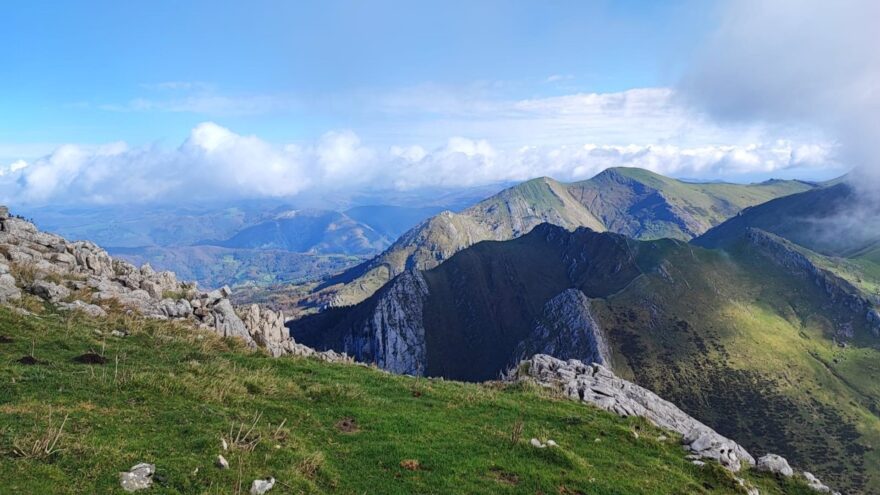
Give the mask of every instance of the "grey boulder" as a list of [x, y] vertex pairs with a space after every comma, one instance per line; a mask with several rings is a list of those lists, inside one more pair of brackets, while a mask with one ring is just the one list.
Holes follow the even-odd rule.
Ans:
[[775, 454], [768, 454], [757, 459], [757, 468], [759, 471], [768, 472], [776, 474], [780, 474], [786, 477], [790, 477], [793, 476], [794, 472], [785, 458]]
[[131, 468], [129, 471], [120, 473], [120, 485], [127, 493], [150, 488], [153, 482], [153, 476], [155, 473], [155, 465], [146, 463], [139, 463]]

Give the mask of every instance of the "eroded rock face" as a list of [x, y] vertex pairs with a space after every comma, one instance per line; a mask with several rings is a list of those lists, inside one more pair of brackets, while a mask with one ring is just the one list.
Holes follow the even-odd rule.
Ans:
[[21, 299], [21, 290], [17, 287], [15, 278], [8, 272], [8, 265], [4, 264], [0, 264], [0, 303], [4, 303], [8, 301], [13, 301]]
[[[241, 318], [230, 300], [231, 290], [227, 287], [209, 291], [200, 291], [194, 283], [179, 282], [173, 272], [157, 272], [147, 264], [139, 268], [122, 260], [111, 258], [108, 253], [91, 242], [83, 241], [70, 242], [59, 236], [39, 231], [31, 222], [9, 216], [7, 208], [0, 206], [0, 304], [22, 298], [22, 288], [64, 310], [78, 310], [95, 317], [106, 315], [106, 307], [117, 305], [151, 318], [189, 321], [199, 327], [211, 330], [222, 336], [243, 339], [248, 345], [266, 347], [274, 356], [289, 355], [313, 356], [329, 361], [349, 361], [348, 357], [334, 352], [318, 353], [293, 341], [284, 325], [284, 315], [254, 306], [245, 309]], [[19, 272], [21, 280], [17, 280], [14, 274]]]
[[570, 357], [586, 362], [602, 364], [608, 366], [610, 355], [610, 351], [600, 328], [592, 314], [589, 300], [582, 291], [575, 289], [567, 289], [546, 303], [541, 316], [536, 320], [531, 336], [519, 344], [514, 352], [518, 360], [537, 354], [545, 354], [563, 358]]
[[426, 358], [425, 330], [423, 322], [423, 308], [428, 295], [428, 286], [421, 273], [416, 270], [408, 270], [396, 278], [383, 290], [371, 315], [362, 326], [345, 336], [342, 348], [361, 362], [374, 363], [381, 368], [394, 373], [420, 376], [425, 374]]
[[68, 288], [45, 280], [37, 280], [29, 287], [29, 291], [35, 295], [49, 301], [49, 302], [56, 303], [70, 296], [71, 292]]
[[267, 348], [275, 344], [278, 344], [289, 339], [289, 332], [285, 326], [285, 319], [283, 313], [279, 312], [275, 312], [266, 308], [261, 308], [258, 304], [253, 304], [244, 309], [241, 316], [244, 323], [250, 334], [258, 344]]

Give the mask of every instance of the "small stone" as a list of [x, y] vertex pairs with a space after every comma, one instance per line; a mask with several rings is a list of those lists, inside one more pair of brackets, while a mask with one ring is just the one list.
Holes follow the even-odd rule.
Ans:
[[541, 442], [536, 438], [531, 438], [530, 443], [533, 447], [538, 448], [542, 448], [542, 449], [546, 447], [546, 445]]
[[705, 462], [698, 460], [693, 460], [692, 463], [693, 464], [699, 467], [701, 467], [705, 466]]
[[555, 441], [551, 439], [546, 442], [546, 445], [549, 447], [558, 447], [558, 445]]
[[661, 435], [657, 437], [657, 441], [660, 442], [664, 442], [669, 438], [664, 435]]
[[221, 447], [223, 451], [227, 451], [228, 449], [228, 444], [226, 440], [222, 438], [221, 439]]
[[111, 332], [111, 336], [118, 337], [125, 337], [129, 335], [128, 331], [125, 329], [116, 329], [118, 330], [114, 330]]
[[146, 463], [139, 463], [131, 468], [129, 472], [120, 472], [120, 486], [127, 492], [132, 492], [150, 488], [153, 482], [153, 476], [155, 473], [155, 465]]
[[263, 495], [273, 488], [275, 484], [276, 480], [272, 477], [267, 477], [269, 478], [254, 480], [250, 489], [250, 495]]
[[227, 460], [222, 455], [218, 455], [215, 464], [218, 468], [223, 469], [229, 469], [229, 464]]

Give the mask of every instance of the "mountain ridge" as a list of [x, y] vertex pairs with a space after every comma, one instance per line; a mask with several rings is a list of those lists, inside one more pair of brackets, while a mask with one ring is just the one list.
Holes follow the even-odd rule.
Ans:
[[689, 184], [641, 169], [611, 167], [589, 180], [565, 184], [543, 176], [509, 188], [458, 213], [444, 212], [423, 222], [404, 234], [385, 251], [373, 259], [329, 278], [317, 286], [307, 305], [341, 306], [358, 303], [407, 268], [431, 268], [461, 249], [483, 240], [508, 240], [526, 233], [540, 223], [549, 222], [570, 229], [585, 227], [598, 231], [610, 230], [638, 238], [672, 237], [687, 240], [738, 212], [741, 208], [781, 195], [814, 187], [806, 182], [790, 181], [746, 185], [728, 184]]

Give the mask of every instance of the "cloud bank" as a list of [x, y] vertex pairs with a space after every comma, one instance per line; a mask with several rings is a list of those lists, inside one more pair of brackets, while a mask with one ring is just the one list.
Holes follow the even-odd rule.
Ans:
[[801, 144], [783, 140], [745, 145], [709, 145], [686, 147], [671, 145], [619, 145], [595, 144], [498, 148], [488, 141], [456, 137], [431, 150], [418, 145], [381, 147], [367, 145], [352, 131], [330, 132], [308, 144], [275, 145], [255, 136], [241, 135], [209, 121], [195, 127], [179, 147], [169, 150], [154, 146], [133, 147], [122, 142], [93, 147], [64, 145], [49, 155], [30, 162], [19, 160], [0, 168], [0, 200], [8, 204], [108, 204], [294, 196], [301, 192], [370, 189], [410, 190], [425, 187], [458, 187], [482, 185], [503, 181], [518, 181], [544, 175], [567, 181], [587, 178], [612, 165], [642, 167], [664, 174], [688, 177], [713, 177], [774, 172], [793, 169], [817, 169], [825, 166], [832, 151], [827, 145]]
[[879, 144], [880, 140], [880, 54], [878, 47], [877, 23], [880, 18], [880, 2], [873, 0], [781, 0], [775, 1], [741, 0], [728, 3], [722, 14], [722, 22], [681, 84], [681, 95], [715, 118], [727, 121], [807, 122], [823, 130], [838, 143], [839, 160], [876, 179], [880, 178]]

